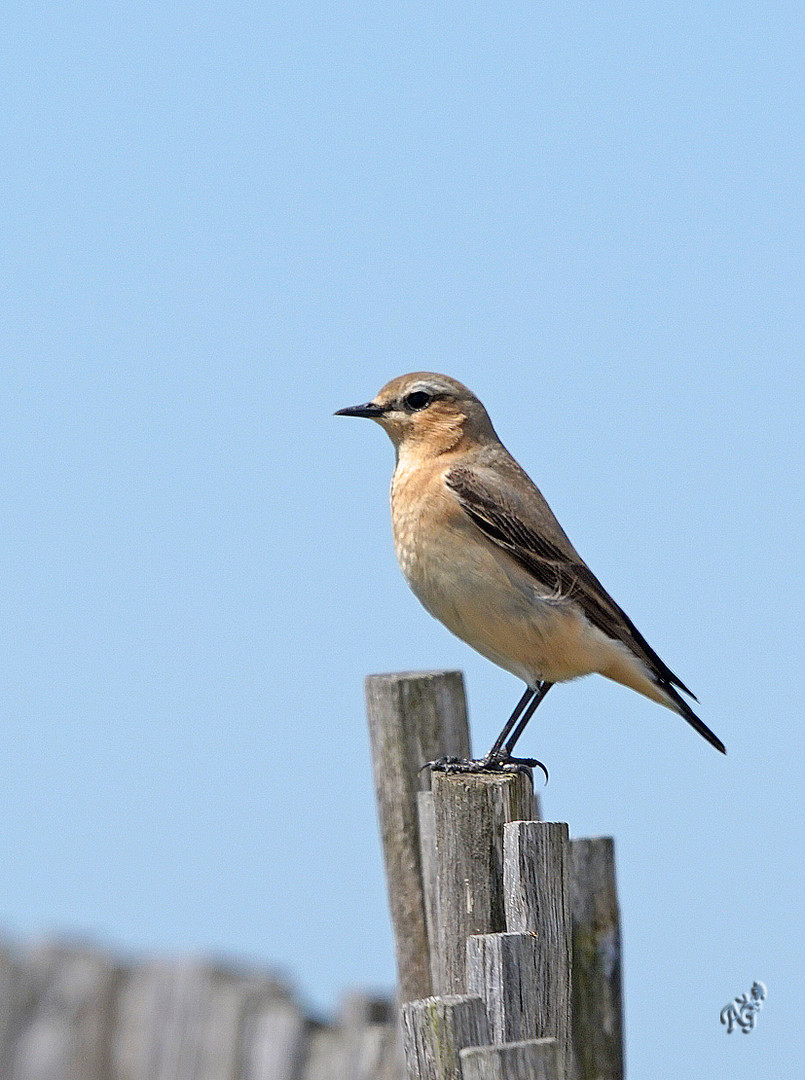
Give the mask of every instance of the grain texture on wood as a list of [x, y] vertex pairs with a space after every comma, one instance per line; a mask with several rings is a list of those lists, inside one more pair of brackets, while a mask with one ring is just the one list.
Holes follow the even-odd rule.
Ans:
[[555, 1039], [541, 1039], [506, 1045], [465, 1049], [460, 1054], [463, 1080], [565, 1080], [558, 1065], [558, 1049]]
[[434, 987], [438, 986], [439, 975], [438, 956], [438, 910], [436, 864], [435, 814], [432, 790], [417, 792], [417, 804], [422, 882], [430, 957], [431, 982]]
[[506, 927], [503, 893], [503, 827], [506, 822], [522, 819], [534, 810], [533, 780], [525, 773], [483, 774], [449, 774], [436, 772], [433, 777], [436, 840], [438, 931], [438, 993], [454, 994], [466, 992], [465, 964], [467, 939], [470, 935], [503, 931]]
[[402, 1034], [408, 1080], [461, 1080], [459, 1053], [464, 1047], [487, 1045], [490, 1040], [488, 1021], [483, 1003], [480, 998], [468, 996], [447, 996], [430, 998], [405, 1004], [401, 1011]]
[[613, 840], [605, 838], [571, 840], [571, 902], [573, 929], [573, 989], [572, 1010], [573, 1080], [622, 1080], [624, 1073], [620, 922], [617, 898]]
[[472, 936], [467, 941], [467, 985], [468, 993], [480, 996], [485, 1004], [489, 1021], [492, 1044], [500, 1044], [555, 1036], [555, 1030], [546, 1030], [543, 1025], [544, 993], [539, 981], [540, 943], [533, 933], [496, 933]]
[[377, 674], [366, 679], [366, 697], [378, 810], [392, 922], [395, 936], [400, 1001], [425, 998], [432, 992], [416, 801], [416, 793], [428, 786], [428, 771], [418, 772], [425, 762], [446, 755], [469, 757], [469, 733], [461, 672]]
[[571, 1013], [572, 929], [570, 887], [570, 844], [567, 823], [523, 821], [504, 826], [504, 885], [507, 927], [510, 931], [533, 932], [538, 942], [538, 965], [534, 990], [538, 1000], [537, 1006], [539, 1021], [537, 1036], [554, 1036], [559, 1044], [560, 1070], [565, 1070], [570, 1059]]

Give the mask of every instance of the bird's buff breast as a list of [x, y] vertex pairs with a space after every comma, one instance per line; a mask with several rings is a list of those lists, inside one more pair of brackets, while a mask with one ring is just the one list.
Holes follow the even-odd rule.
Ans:
[[468, 577], [477, 574], [475, 554], [461, 535], [464, 515], [438, 476], [423, 475], [423, 469], [409, 470], [402, 464], [396, 469], [391, 486], [391, 512], [394, 544], [398, 561], [408, 584], [427, 609], [451, 628], [457, 612], [452, 611], [466, 591]]
[[422, 484], [422, 477], [398, 468], [392, 481], [391, 504], [394, 545], [399, 564], [409, 586], [426, 609], [452, 632], [489, 659], [526, 681], [542, 677], [540, 634], [535, 632], [539, 614], [532, 592], [523, 593], [513, 587], [505, 565], [471, 523], [439, 477], [427, 484]]

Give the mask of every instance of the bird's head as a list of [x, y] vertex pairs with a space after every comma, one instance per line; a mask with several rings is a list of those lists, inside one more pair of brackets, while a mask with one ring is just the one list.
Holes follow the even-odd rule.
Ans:
[[366, 417], [377, 421], [390, 437], [398, 453], [412, 450], [431, 455], [443, 454], [461, 444], [470, 445], [496, 437], [484, 406], [468, 388], [448, 376], [427, 372], [415, 372], [398, 377], [386, 384], [370, 402], [339, 410], [336, 415]]

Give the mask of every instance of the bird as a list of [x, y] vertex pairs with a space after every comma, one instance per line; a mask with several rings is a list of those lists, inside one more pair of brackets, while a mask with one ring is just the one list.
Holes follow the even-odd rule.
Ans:
[[502, 444], [481, 401], [465, 385], [443, 374], [419, 371], [393, 378], [368, 402], [338, 410], [335, 415], [370, 418], [379, 424], [391, 439], [396, 457], [390, 495], [393, 540], [399, 565], [410, 588], [428, 612], [479, 653], [526, 683], [526, 689], [489, 752], [482, 759], [463, 761], [448, 757], [428, 764], [438, 768], [476, 771], [541, 766], [536, 759], [514, 757], [512, 751], [535, 711], [553, 685], [596, 673], [613, 680], [676, 712], [716, 749], [726, 754], [725, 745], [695, 713], [685, 698], [698, 699], [664, 663], [576, 551], [539, 489]]

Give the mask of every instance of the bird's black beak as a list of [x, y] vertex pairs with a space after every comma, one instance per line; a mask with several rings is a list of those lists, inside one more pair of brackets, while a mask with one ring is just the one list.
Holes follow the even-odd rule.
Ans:
[[364, 404], [345, 408], [337, 411], [334, 415], [341, 416], [362, 417], [376, 419], [383, 415], [386, 409], [372, 402], [369, 402]]

